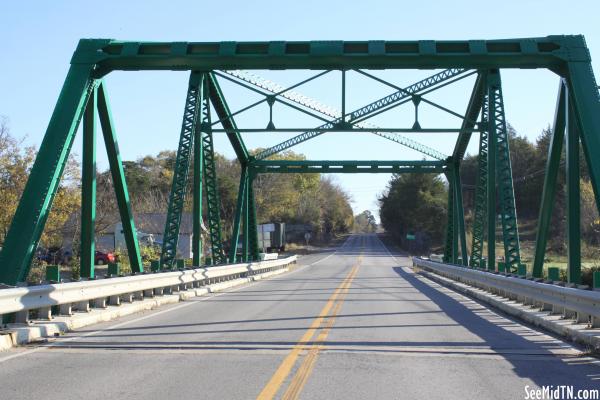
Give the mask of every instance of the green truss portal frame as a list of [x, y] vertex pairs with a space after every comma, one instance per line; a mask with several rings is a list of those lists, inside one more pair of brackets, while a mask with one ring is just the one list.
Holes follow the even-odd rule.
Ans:
[[[89, 278], [94, 276], [91, 256], [94, 250], [95, 201], [95, 146], [96, 118], [100, 121], [132, 269], [135, 273], [143, 271], [126, 183], [103, 77], [114, 70], [186, 70], [192, 73], [185, 109], [169, 211], [162, 257], [164, 266], [171, 266], [174, 258], [181, 211], [183, 207], [190, 166], [194, 168], [193, 180], [194, 264], [201, 263], [202, 198], [204, 190], [213, 264], [237, 260], [236, 251], [231, 249], [227, 258], [223, 252], [218, 184], [214, 159], [213, 134], [226, 134], [234, 149], [242, 170], [232, 242], [242, 236], [242, 260], [258, 259], [257, 220], [253, 183], [258, 173], [395, 172], [425, 172], [446, 174], [449, 184], [448, 234], [445, 255], [447, 261], [456, 263], [461, 255], [463, 265], [482, 266], [484, 232], [488, 237], [488, 259], [495, 260], [495, 228], [497, 211], [501, 214], [504, 248], [509, 268], [514, 269], [520, 259], [509, 148], [499, 70], [509, 68], [546, 68], [561, 77], [560, 91], [539, 219], [533, 275], [541, 275], [563, 138], [567, 136], [569, 280], [576, 283], [580, 277], [578, 163], [578, 143], [582, 145], [598, 206], [600, 202], [600, 98], [583, 36], [547, 36], [549, 37], [500, 40], [431, 41], [179, 42], [126, 42], [107, 39], [84, 39], [80, 41], [71, 61], [71, 65], [23, 194], [0, 254], [0, 282], [13, 285], [26, 279], [80, 122], [84, 118], [84, 147], [82, 193], [82, 273]], [[219, 86], [220, 70], [305, 69], [322, 70], [314, 78], [336, 70], [342, 73], [342, 119], [318, 115], [314, 109], [279, 98], [284, 91], [269, 93], [265, 99], [270, 106], [278, 101], [323, 121], [327, 128], [313, 131], [374, 132], [437, 159], [433, 161], [306, 161], [291, 162], [263, 159], [295, 143], [279, 144], [271, 153], [253, 157], [246, 149], [240, 133], [267, 130], [296, 131], [292, 129], [275, 129], [271, 106], [267, 129], [238, 128], [233, 117], [243, 110], [232, 113]], [[475, 235], [471, 258], [467, 255], [460, 175], [460, 165], [473, 132], [480, 132], [480, 161], [476, 200]], [[347, 70], [353, 70], [393, 88], [392, 95], [349, 114], [345, 109], [345, 83]], [[466, 112], [462, 115], [423, 98], [428, 91], [451, 83], [463, 76], [476, 73], [477, 77]], [[397, 135], [401, 132], [441, 132], [458, 132], [458, 139], [451, 157], [445, 159], [440, 153]], [[381, 129], [362, 124], [366, 119], [404, 103], [415, 106], [415, 120], [412, 127]], [[441, 69], [445, 70], [410, 87], [402, 89], [365, 71], [372, 69]], [[427, 103], [461, 119], [460, 129], [424, 129], [418, 118], [418, 106]], [[211, 105], [218, 118], [211, 122]]]

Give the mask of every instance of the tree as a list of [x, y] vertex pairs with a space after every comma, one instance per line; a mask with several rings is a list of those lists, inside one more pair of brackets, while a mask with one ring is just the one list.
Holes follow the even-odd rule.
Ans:
[[[3, 242], [26, 184], [37, 152], [35, 147], [23, 145], [23, 140], [18, 140], [11, 135], [7, 117], [0, 117], [0, 240]], [[55, 197], [41, 238], [41, 244], [45, 246], [59, 246], [62, 242], [63, 236], [70, 231], [65, 225], [73, 213], [80, 209], [80, 193], [78, 185], [80, 180], [79, 165], [74, 156], [70, 156], [68, 161]]]
[[362, 232], [367, 233], [376, 231], [377, 225], [374, 215], [368, 209], [359, 214], [354, 217], [354, 228], [356, 232]]
[[408, 174], [394, 174], [384, 194], [379, 198], [381, 222], [385, 230], [389, 233], [401, 244], [405, 244], [406, 234], [422, 234], [427, 236], [433, 244], [442, 244], [445, 232], [447, 209], [447, 190], [442, 179], [438, 176], [430, 174]]

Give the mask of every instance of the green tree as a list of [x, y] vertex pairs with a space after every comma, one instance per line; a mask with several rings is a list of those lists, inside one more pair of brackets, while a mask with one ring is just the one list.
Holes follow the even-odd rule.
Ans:
[[379, 198], [381, 222], [385, 230], [389, 233], [398, 241], [403, 244], [407, 234], [415, 234], [420, 233], [430, 238], [432, 244], [437, 245], [442, 243], [445, 231], [447, 210], [447, 190], [442, 179], [438, 176], [430, 174], [395, 174], [389, 183], [385, 193]]

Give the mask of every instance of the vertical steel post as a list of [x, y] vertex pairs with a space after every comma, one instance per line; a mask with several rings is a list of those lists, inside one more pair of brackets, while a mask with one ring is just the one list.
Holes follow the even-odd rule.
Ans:
[[568, 98], [566, 114], [567, 115], [566, 156], [567, 212], [567, 237], [568, 267], [567, 274], [568, 282], [577, 284], [581, 284], [581, 247], [580, 224], [580, 182], [579, 159], [579, 138], [574, 109], [570, 100]]
[[194, 171], [193, 180], [193, 235], [192, 239], [193, 263], [194, 266], [201, 266], [203, 253], [202, 236], [202, 223], [203, 217], [202, 212], [203, 190], [203, 176], [204, 170], [203, 166], [204, 162], [203, 157], [203, 144], [201, 127], [201, 123], [196, 123], [196, 128], [194, 132], [194, 140], [193, 147], [194, 161], [193, 165]]
[[92, 82], [90, 75], [93, 68], [93, 64], [72, 64], [70, 68], [42, 142], [4, 242], [0, 257], [0, 282], [12, 285], [26, 280], [32, 259], [36, 250], [72, 146], [73, 140], [83, 113], [84, 108], [92, 89]]
[[98, 110], [99, 118], [102, 129], [104, 141], [106, 148], [118, 206], [121, 219], [132, 272], [137, 273], [143, 272], [143, 266], [140, 254], [138, 240], [125, 177], [125, 174], [118, 146], [114, 124], [111, 113], [104, 81], [98, 86]]
[[186, 98], [180, 135], [173, 176], [163, 237], [163, 242], [161, 254], [161, 268], [172, 269], [177, 253], [181, 220], [187, 192], [190, 165], [192, 153], [194, 146], [194, 135], [202, 102], [209, 100], [201, 98], [202, 88], [202, 75], [194, 70], [190, 75]]
[[547, 241], [554, 203], [556, 191], [557, 181], [564, 138], [566, 103], [566, 83], [562, 78], [559, 86], [551, 137], [549, 146], [544, 179], [543, 189], [537, 227], [533, 268], [533, 277], [538, 278], [543, 278], [543, 267]]
[[248, 173], [246, 177], [244, 198], [243, 207], [243, 227], [244, 229], [242, 246], [243, 256], [243, 261], [248, 263], [249, 259], [249, 235], [250, 231], [249, 226], [249, 192], [250, 178]]
[[[200, 112], [201, 114], [201, 124], [203, 147], [203, 158], [204, 180], [206, 192], [207, 205], [208, 227], [211, 244], [211, 260], [213, 265], [226, 263], [227, 259], [223, 251], [221, 225], [219, 192], [218, 181], [214, 151], [213, 134], [211, 126], [211, 117], [210, 102], [203, 100]], [[203, 99], [210, 99], [209, 84], [202, 85], [204, 93], [202, 95]], [[205, 74], [203, 79], [208, 82], [208, 74]]]
[[496, 266], [495, 244], [496, 228], [496, 184], [497, 136], [493, 121], [493, 117], [496, 112], [496, 105], [493, 99], [494, 95], [492, 87], [488, 80], [488, 106], [489, 114], [487, 132], [488, 130], [488, 149], [487, 172], [487, 219], [487, 229], [488, 255], [487, 268], [490, 270], [495, 270]]
[[455, 239], [455, 209], [456, 211], [455, 202], [454, 179], [453, 173], [447, 173], [446, 177], [448, 181], [447, 225], [446, 228], [446, 237], [443, 260], [447, 263], [455, 263], [456, 252], [455, 247], [456, 240]]
[[456, 226], [459, 234], [455, 235], [460, 241], [460, 250], [462, 259], [462, 263], [464, 266], [468, 266], [468, 259], [465, 224], [464, 215], [464, 209], [462, 193], [462, 187], [460, 175], [460, 164], [456, 163], [451, 164], [454, 177], [455, 207], [456, 211], [455, 211], [457, 223]]
[[250, 258], [255, 261], [258, 261], [260, 257], [260, 252], [258, 242], [258, 226], [256, 209], [255, 200], [255, 196], [253, 186], [254, 179], [256, 178], [256, 172], [251, 170], [249, 171], [248, 192], [248, 216], [249, 246]]
[[232, 229], [231, 245], [229, 255], [229, 263], [235, 263], [237, 258], [237, 249], [239, 240], [240, 226], [243, 213], [244, 215], [243, 209], [245, 201], [246, 192], [247, 172], [248, 168], [247, 165], [241, 165], [241, 171], [240, 182], [238, 192], [238, 196], [235, 215], [234, 222]]
[[[595, 195], [598, 210], [600, 211], [600, 157], [597, 156], [600, 152], [600, 112], [600, 97], [597, 84], [590, 61], [582, 62], [570, 62], [568, 65], [568, 73], [569, 95], [575, 110], [575, 117], [578, 122], [580, 135], [592, 185]], [[581, 47], [585, 48], [585, 42], [582, 36], [578, 38], [583, 42]]]
[[481, 127], [483, 128], [480, 133], [478, 160], [478, 171], [475, 197], [472, 240], [472, 248], [470, 266], [479, 268], [483, 268], [483, 248], [484, 244], [487, 210], [487, 188], [488, 166], [488, 150], [489, 140], [488, 136], [489, 124], [489, 99], [486, 93], [482, 105], [482, 116]]
[[506, 122], [500, 74], [500, 70], [491, 70], [488, 76], [490, 90], [489, 102], [495, 106], [489, 117], [491, 124], [489, 129], [494, 129], [496, 137], [496, 172], [498, 187], [499, 206], [503, 239], [505, 264], [508, 271], [516, 272], [520, 264], [520, 248], [518, 228], [510, 154], [510, 140]]
[[94, 268], [95, 264], [95, 230], [96, 208], [96, 150], [97, 88], [95, 84], [87, 104], [84, 115], [83, 128], [82, 169], [81, 210], [80, 270], [81, 277], [88, 278], [94, 278], [95, 274]]

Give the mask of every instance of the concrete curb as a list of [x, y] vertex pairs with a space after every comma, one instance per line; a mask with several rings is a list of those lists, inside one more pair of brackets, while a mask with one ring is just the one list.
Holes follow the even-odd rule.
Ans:
[[7, 330], [0, 333], [0, 351], [4, 351], [20, 345], [40, 343], [46, 342], [47, 338], [59, 336], [65, 333], [91, 325], [103, 322], [107, 322], [125, 316], [154, 309], [168, 304], [172, 304], [213, 293], [218, 292], [255, 281], [266, 279], [289, 271], [289, 266], [277, 270], [242, 278], [216, 283], [199, 288], [191, 289], [174, 294], [169, 294], [122, 304], [117, 306], [108, 306], [104, 308], [94, 308], [87, 312], [78, 312], [71, 316], [64, 316], [56, 317], [49, 321], [40, 320], [34, 321], [29, 325], [19, 324], [9, 324]]
[[525, 305], [471, 286], [461, 283], [455, 281], [424, 270], [416, 269], [419, 274], [437, 283], [463, 294], [487, 304], [509, 315], [558, 335], [570, 341], [584, 345], [591, 351], [600, 355], [600, 329], [590, 329], [587, 324], [581, 323], [576, 323], [575, 320], [565, 318], [561, 315], [552, 313], [548, 311], [542, 311], [529, 305]]

